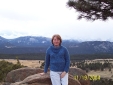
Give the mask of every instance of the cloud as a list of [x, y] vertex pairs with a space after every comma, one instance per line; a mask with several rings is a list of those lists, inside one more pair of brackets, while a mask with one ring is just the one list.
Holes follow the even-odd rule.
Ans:
[[2, 30], [1, 32], [0, 30], [0, 35], [5, 38], [10, 39], [16, 38], [21, 36], [25, 36], [28, 35], [28, 34], [24, 32], [20, 32], [8, 30]]
[[8, 10], [0, 10], [0, 15], [2, 18], [6, 18], [11, 20], [15, 20], [28, 21], [32, 20], [35, 21], [36, 19], [36, 21], [40, 19], [36, 16], [32, 16], [28, 15], [20, 14], [16, 12]]
[[65, 3], [69, 0], [44, 0], [46, 1], [40, 0], [1, 0], [0, 3], [0, 36], [3, 36], [7, 38], [13, 38], [21, 36], [41, 36], [50, 37], [50, 39], [52, 35], [57, 33], [61, 35], [63, 39], [68, 39], [87, 40], [108, 40], [113, 41], [113, 37], [112, 39], [113, 33], [113, 28], [112, 21], [111, 19], [105, 22], [97, 20], [98, 21], [93, 22], [84, 20], [86, 19], [78, 20], [77, 21], [77, 17], [78, 13], [73, 9], [68, 8]]

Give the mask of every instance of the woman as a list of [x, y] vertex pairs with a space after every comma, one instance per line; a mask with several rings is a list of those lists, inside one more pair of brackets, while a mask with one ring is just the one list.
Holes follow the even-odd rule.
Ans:
[[46, 74], [48, 70], [49, 65], [50, 67], [50, 76], [52, 84], [53, 85], [62, 85], [60, 84], [64, 85], [68, 85], [68, 73], [70, 65], [70, 58], [69, 53], [66, 47], [65, 47], [61, 45], [62, 41], [61, 36], [57, 34], [53, 35], [53, 36], [51, 40], [52, 44], [46, 51], [45, 64], [44, 68], [44, 72], [39, 74], [43, 75]]

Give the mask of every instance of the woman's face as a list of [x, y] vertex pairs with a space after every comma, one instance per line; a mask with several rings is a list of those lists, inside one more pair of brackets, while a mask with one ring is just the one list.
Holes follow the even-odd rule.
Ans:
[[54, 46], [59, 46], [60, 45], [60, 41], [59, 38], [58, 40], [56, 36], [55, 38], [54, 36], [53, 41]]

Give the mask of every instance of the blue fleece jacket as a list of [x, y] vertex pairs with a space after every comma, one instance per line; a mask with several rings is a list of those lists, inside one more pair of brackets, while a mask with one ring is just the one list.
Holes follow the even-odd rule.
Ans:
[[65, 71], [67, 73], [69, 71], [70, 63], [70, 56], [68, 51], [67, 48], [61, 45], [58, 47], [54, 47], [56, 46], [52, 45], [49, 47], [48, 48], [46, 51], [45, 62], [44, 68], [44, 72], [47, 73], [49, 67], [50, 69], [50, 70], [59, 72], [57, 71], [63, 71], [61, 72]]

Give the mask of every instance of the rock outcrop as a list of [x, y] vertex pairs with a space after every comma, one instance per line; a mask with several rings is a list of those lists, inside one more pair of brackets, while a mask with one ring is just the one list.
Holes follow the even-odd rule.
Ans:
[[74, 79], [78, 79], [81, 84], [82, 85], [90, 85], [90, 81], [87, 74], [86, 73], [86, 72], [79, 68], [70, 68], [69, 70], [69, 74], [73, 75]]
[[[37, 68], [32, 68], [24, 67], [26, 68], [22, 68], [14, 70], [8, 73], [6, 78], [5, 81], [7, 83], [2, 84], [5, 85], [52, 85], [50, 77], [50, 70], [48, 70], [47, 74], [43, 75], [43, 76], [39, 74], [43, 72], [43, 69]], [[70, 68], [69, 71], [69, 78], [68, 76], [69, 84], [67, 85], [90, 85], [90, 82], [87, 80], [75, 80], [74, 77], [75, 74], [80, 76], [81, 75], [87, 75], [83, 70], [76, 68]]]
[[23, 67], [25, 68], [21, 68], [19, 69], [13, 70], [7, 74], [7, 76], [5, 80], [7, 82], [12, 82], [12, 83], [24, 80], [25, 78], [31, 75], [43, 72], [43, 69], [37, 68]]
[[[30, 76], [26, 78], [22, 81], [14, 83], [11, 83], [11, 85], [52, 85], [51, 82], [49, 74], [50, 76], [50, 72], [49, 72], [45, 75], [43, 75], [43, 76], [38, 73], [39, 74], [35, 74]], [[75, 80], [74, 80], [72, 76], [67, 77], [69, 78], [69, 85], [81, 85], [79, 81]]]

